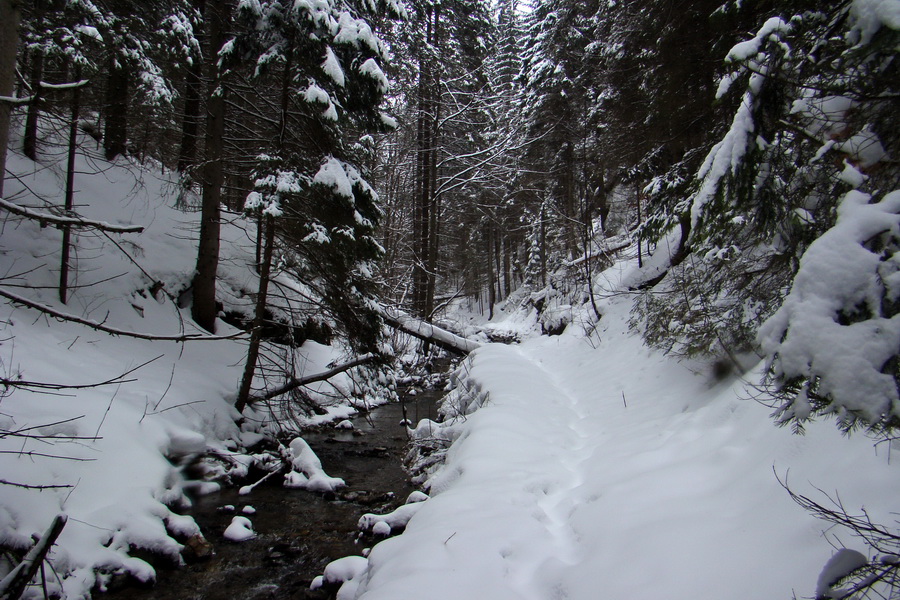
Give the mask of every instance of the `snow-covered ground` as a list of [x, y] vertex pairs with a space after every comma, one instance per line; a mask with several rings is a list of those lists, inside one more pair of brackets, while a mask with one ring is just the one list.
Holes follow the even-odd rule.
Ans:
[[[840, 543], [866, 551], [851, 535], [813, 517], [794, 503], [778, 481], [827, 505], [826, 493], [838, 496], [852, 514], [864, 507], [873, 519], [894, 524], [900, 483], [897, 452], [860, 434], [844, 437], [831, 422], [812, 423], [803, 437], [773, 424], [769, 409], [752, 398], [759, 394], [738, 377], [716, 382], [709, 364], [678, 362], [649, 349], [626, 326], [633, 297], [612, 294], [600, 304], [604, 316], [589, 338], [576, 323], [560, 337], [532, 337], [519, 346], [487, 345], [471, 354], [460, 375], [470, 413], [450, 433], [457, 437], [442, 468], [430, 478], [430, 499], [420, 505], [403, 534], [375, 545], [369, 556], [368, 569], [346, 585], [340, 597], [385, 600], [425, 595], [435, 600], [472, 598], [548, 600], [609, 598], [686, 600], [700, 598], [768, 599], [813, 596], [821, 569]], [[603, 280], [618, 279], [630, 266], [622, 263], [604, 275]], [[744, 375], [747, 382], [758, 381], [758, 369]]]
[[[810, 424], [804, 437], [774, 426], [767, 408], [751, 398], [757, 393], [741, 379], [716, 380], [708, 363], [675, 361], [645, 347], [627, 325], [632, 299], [611, 282], [635, 278], [627, 260], [597, 278], [611, 293], [599, 302], [603, 317], [593, 328], [591, 313], [561, 297], [549, 299], [556, 318], [573, 322], [561, 337], [535, 337], [541, 325], [527, 312], [511, 310], [490, 328], [502, 338], [525, 340], [519, 345], [484, 344], [462, 365], [453, 401], [463, 402], [465, 414], [451, 426], [429, 425], [454, 441], [444, 465], [430, 477], [429, 499], [390, 516], [367, 516], [366, 524], [383, 530], [406, 525], [405, 533], [375, 545], [368, 558], [343, 563], [325, 574], [329, 582], [353, 577], [341, 596], [391, 600], [400, 598], [583, 599], [788, 598], [812, 595], [822, 566], [840, 543], [865, 551], [851, 536], [809, 516], [789, 498], [778, 477], [796, 491], [828, 503], [822, 492], [839, 496], [851, 513], [864, 507], [873, 518], [892, 525], [900, 485], [896, 455], [861, 434], [843, 437], [830, 421]], [[127, 554], [133, 545], [177, 557], [181, 539], [197, 530], [193, 521], [172, 511], [187, 501], [179, 460], [210, 450], [227, 456], [260, 438], [258, 432], [238, 428], [232, 404], [245, 350], [243, 341], [150, 342], [100, 333], [76, 324], [57, 322], [28, 309], [4, 303], [0, 305], [3, 333], [0, 356], [4, 376], [72, 385], [103, 382], [144, 364], [119, 383], [62, 392], [15, 390], [0, 399], [0, 431], [38, 434], [40, 438], [0, 434], [0, 480], [34, 486], [71, 486], [40, 490], [0, 484], [0, 544], [27, 548], [61, 511], [70, 517], [51, 559], [69, 598], [80, 598], [109, 573], [123, 570], [146, 580], [155, 575], [148, 564]], [[185, 287], [193, 267], [197, 214], [174, 209], [177, 184], [167, 176], [149, 173], [137, 178], [132, 165], [109, 166], [94, 156], [81, 156], [78, 171], [103, 173], [76, 178], [76, 202], [84, 216], [112, 223], [145, 225], [142, 234], [78, 234], [73, 294], [66, 306], [55, 299], [61, 234], [54, 228], [7, 216], [0, 231], [0, 286], [53, 308], [127, 330], [167, 335], [196, 332], [177, 300], [149, 290], [158, 279], [174, 294]], [[219, 293], [229, 311], [246, 309], [256, 285], [252, 267], [252, 228], [235, 215], [224, 228]], [[59, 202], [62, 157], [44, 156], [38, 165], [13, 152], [9, 167], [22, 178], [5, 184], [12, 201], [40, 209], [38, 195]], [[334, 349], [309, 343], [300, 356], [308, 372], [318, 372], [337, 357]], [[235, 535], [254, 534], [243, 516], [236, 522]], [[297, 444], [298, 470], [309, 466]], [[350, 414], [346, 406], [335, 408], [330, 418]], [[758, 381], [759, 371], [750, 371], [745, 380]], [[222, 322], [218, 334], [235, 332]]]
[[[180, 560], [181, 541], [198, 530], [192, 519], [174, 513], [189, 502], [182, 464], [208, 452], [225, 457], [222, 464], [239, 470], [252, 460], [243, 449], [262, 438], [266, 412], [251, 413], [241, 429], [233, 405], [246, 351], [245, 339], [176, 342], [114, 337], [75, 323], [58, 321], [4, 300], [0, 304], [0, 377], [75, 386], [113, 381], [106, 385], [76, 389], [0, 388], [0, 547], [30, 548], [33, 535], [42, 535], [58, 512], [70, 517], [49, 559], [58, 577], [48, 576], [49, 588], [79, 599], [114, 572], [127, 572], [144, 581], [156, 576], [149, 564], [128, 554], [132, 548], [148, 549]], [[57, 228], [3, 213], [0, 223], [0, 288], [60, 311], [127, 331], [156, 335], [206, 334], [191, 323], [189, 310], [180, 306], [177, 295], [187, 287], [194, 268], [199, 213], [177, 208], [178, 177], [135, 165], [123, 158], [111, 165], [88, 149], [77, 160], [75, 208], [84, 218], [145, 227], [143, 232], [105, 235], [92, 230], [74, 230], [69, 303], [59, 303], [57, 289], [62, 234]], [[257, 283], [253, 265], [254, 229], [237, 214], [224, 214], [218, 295], [227, 311], [248, 312]], [[40, 211], [62, 204], [65, 156], [45, 153], [34, 163], [13, 150], [20, 145], [15, 139], [7, 167], [15, 176], [5, 182], [6, 200]], [[298, 376], [327, 370], [325, 365], [341, 358], [337, 350], [308, 341], [297, 355]], [[332, 407], [326, 418], [344, 418], [355, 410], [347, 404]], [[225, 337], [237, 331], [219, 320], [216, 333]], [[331, 380], [340, 390], [349, 388], [344, 374]], [[333, 398], [335, 390], [324, 381], [321, 388]], [[166, 285], [154, 295], [152, 289], [156, 280]]]

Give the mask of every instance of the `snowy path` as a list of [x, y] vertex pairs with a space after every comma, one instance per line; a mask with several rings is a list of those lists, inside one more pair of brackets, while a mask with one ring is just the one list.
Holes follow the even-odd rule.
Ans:
[[[528, 600], [609, 598], [614, 599], [779, 598], [811, 596], [820, 569], [833, 550], [821, 534], [827, 526], [807, 515], [791, 501], [774, 476], [789, 472], [791, 486], [803, 493], [817, 494], [813, 486], [840, 494], [849, 508], [865, 507], [889, 523], [899, 489], [897, 459], [889, 465], [887, 449], [861, 436], [844, 439], [829, 422], [814, 424], [803, 437], [773, 426], [766, 408], [751, 400], [740, 380], [714, 384], [702, 365], [683, 365], [647, 349], [627, 329], [628, 302], [612, 300], [607, 306], [602, 329], [590, 344], [578, 335], [533, 339], [519, 346], [488, 345], [472, 354], [469, 377], [490, 399], [466, 421], [464, 432], [449, 451], [445, 467], [434, 479], [431, 498], [412, 520], [404, 534], [375, 546], [359, 594], [367, 600], [426, 596], [436, 599], [482, 598]], [[852, 548], [855, 540], [843, 533], [840, 538]]]

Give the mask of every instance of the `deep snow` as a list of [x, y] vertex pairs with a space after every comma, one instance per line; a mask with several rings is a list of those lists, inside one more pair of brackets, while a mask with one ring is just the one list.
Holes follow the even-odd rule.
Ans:
[[[822, 492], [839, 496], [851, 513], [864, 507], [872, 517], [893, 525], [899, 488], [896, 452], [860, 434], [845, 438], [830, 421], [811, 423], [802, 437], [775, 425], [749, 382], [758, 381], [760, 366], [740, 378], [715, 381], [709, 363], [677, 362], [649, 349], [626, 327], [633, 296], [612, 293], [601, 304], [603, 317], [589, 337], [588, 311], [560, 337], [531, 337], [519, 346], [489, 345], [473, 352], [461, 369], [455, 401], [467, 414], [444, 428], [454, 441], [444, 466], [429, 479], [431, 498], [417, 507], [403, 534], [380, 543], [370, 551], [368, 569], [347, 585], [339, 597], [372, 600], [412, 597], [424, 589], [432, 599], [665, 599], [728, 598], [763, 599], [813, 596], [823, 566], [841, 543], [865, 552], [867, 548], [849, 535], [805, 513], [779, 484], [780, 477], [794, 490], [829, 504]], [[621, 263], [600, 277], [606, 281], [633, 280], [632, 265]]]
[[[245, 339], [174, 343], [111, 336], [74, 323], [57, 321], [4, 301], [0, 305], [0, 370], [3, 377], [78, 386], [106, 381], [141, 366], [118, 383], [85, 389], [49, 390], [6, 389], [0, 397], [0, 480], [34, 486], [68, 486], [43, 490], [0, 484], [0, 546], [29, 548], [33, 535], [41, 535], [58, 512], [70, 517], [49, 559], [59, 578], [47, 577], [51, 593], [59, 588], [72, 599], [86, 596], [95, 585], [102, 587], [112, 573], [124, 571], [145, 582], [156, 576], [149, 563], [128, 555], [131, 547], [149, 549], [180, 561], [181, 540], [199, 530], [191, 518], [175, 514], [190, 503], [186, 490], [211, 491], [219, 485], [187, 481], [181, 467], [203, 453], [218, 454], [221, 471], [240, 475], [254, 459], [243, 449], [262, 439], [261, 433], [278, 429], [265, 410], [247, 409], [245, 425], [238, 427], [233, 404], [246, 351]], [[0, 224], [0, 287], [59, 310], [124, 330], [160, 335], [201, 334], [177, 296], [187, 285], [194, 267], [199, 216], [189, 195], [180, 209], [178, 176], [122, 159], [111, 165], [101, 158], [85, 137], [77, 162], [75, 207], [84, 217], [116, 224], [142, 225], [143, 233], [106, 235], [86, 230], [75, 231], [70, 298], [65, 306], [57, 298], [61, 232], [5, 213]], [[253, 267], [254, 226], [235, 214], [224, 212], [218, 293], [225, 310], [250, 314], [257, 279]], [[49, 145], [35, 163], [18, 154], [19, 140], [13, 140], [7, 168], [14, 176], [5, 182], [6, 199], [42, 212], [61, 203], [66, 158]], [[297, 376], [325, 371], [328, 363], [343, 360], [339, 350], [308, 341], [296, 355]], [[347, 417], [356, 408], [332, 399], [352, 384], [343, 374], [312, 387], [311, 394], [328, 402], [328, 414], [307, 422]], [[219, 320], [216, 334], [227, 336], [238, 332]], [[297, 289], [298, 283], [281, 278], [280, 289]], [[155, 280], [166, 285], [155, 297], [151, 291]], [[275, 297], [275, 301], [301, 304], [304, 300]], [[54, 139], [52, 130], [43, 131], [45, 139]], [[43, 436], [24, 438], [18, 432]]]

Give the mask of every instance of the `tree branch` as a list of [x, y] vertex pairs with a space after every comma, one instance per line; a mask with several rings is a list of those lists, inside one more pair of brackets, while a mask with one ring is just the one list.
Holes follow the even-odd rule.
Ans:
[[116, 233], [139, 233], [143, 231], [143, 226], [120, 226], [101, 221], [94, 221], [75, 216], [58, 216], [50, 213], [38, 211], [8, 201], [0, 197], [0, 207], [20, 216], [39, 221], [42, 226], [51, 223], [57, 225], [75, 226]]
[[264, 395], [250, 398], [248, 404], [261, 401], [269, 400], [275, 397], [282, 395], [300, 387], [312, 383], [329, 379], [334, 376], [351, 368], [372, 362], [377, 358], [377, 355], [369, 353], [350, 361], [336, 366], [326, 371], [319, 373], [299, 378], [291, 378], [287, 383], [276, 389], [266, 393]]
[[153, 341], [174, 341], [178, 342], [193, 341], [212, 341], [236, 339], [245, 335], [244, 331], [228, 336], [212, 336], [201, 334], [185, 334], [174, 336], [162, 336], [123, 330], [107, 326], [101, 323], [58, 311], [47, 306], [34, 302], [16, 294], [0, 289], [0, 297], [4, 297], [17, 304], [35, 309], [45, 314], [64, 321], [75, 322], [112, 335], [128, 337]]

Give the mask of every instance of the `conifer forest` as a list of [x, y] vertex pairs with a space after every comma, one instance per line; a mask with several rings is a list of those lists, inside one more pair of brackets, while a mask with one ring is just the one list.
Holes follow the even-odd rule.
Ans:
[[0, 0], [0, 600], [45, 599], [636, 600], [718, 598], [900, 599], [900, 254], [900, 0]]

